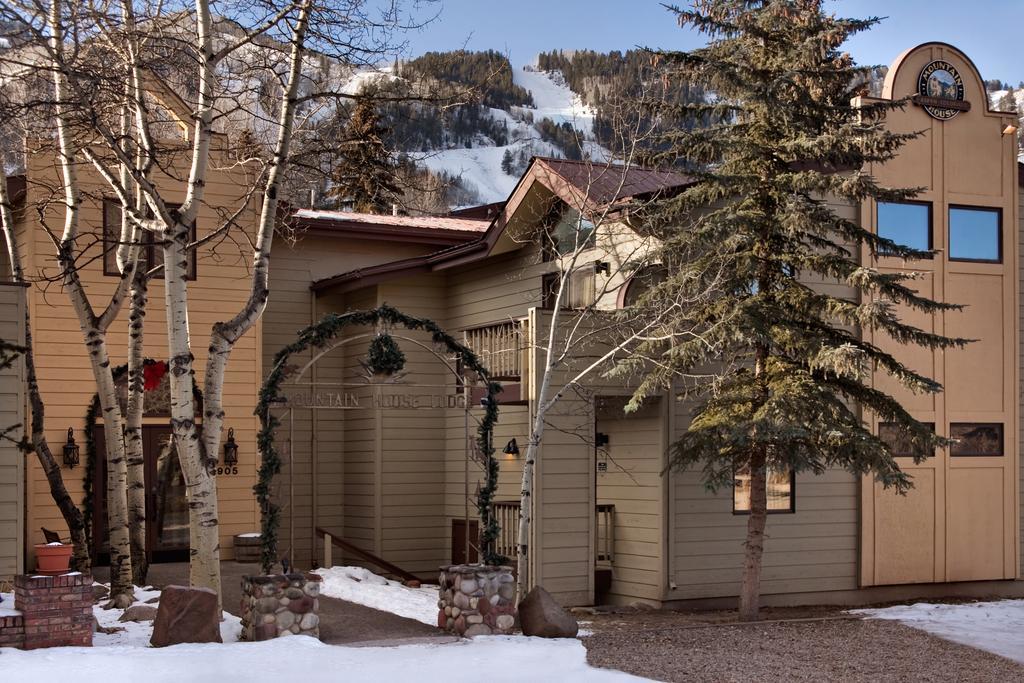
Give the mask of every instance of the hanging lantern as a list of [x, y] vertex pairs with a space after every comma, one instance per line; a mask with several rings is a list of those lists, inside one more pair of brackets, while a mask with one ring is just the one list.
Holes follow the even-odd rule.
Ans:
[[224, 455], [223, 460], [224, 466], [235, 466], [238, 462], [238, 446], [235, 441], [233, 428], [229, 428], [227, 438], [224, 447]]
[[67, 440], [63, 448], [63, 456], [64, 464], [70, 468], [73, 468], [80, 463], [80, 448], [76, 443], [73, 436], [73, 428], [69, 427], [67, 433]]

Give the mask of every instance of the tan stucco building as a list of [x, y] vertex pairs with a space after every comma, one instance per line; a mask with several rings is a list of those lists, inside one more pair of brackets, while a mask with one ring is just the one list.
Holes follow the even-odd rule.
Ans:
[[[934, 259], [906, 264], [884, 256], [872, 265], [882, 270], [919, 270], [921, 290], [937, 299], [969, 305], [965, 310], [913, 321], [943, 334], [980, 340], [962, 351], [934, 353], [897, 347], [885, 339], [872, 340], [946, 385], [938, 397], [899, 395], [917, 418], [963, 442], [916, 465], [902, 459], [917, 487], [900, 498], [844, 471], [774, 477], [763, 577], [764, 602], [854, 602], [920, 595], [1024, 593], [1020, 578], [1021, 536], [1019, 237], [1022, 231], [1014, 114], [991, 111], [981, 77], [968, 58], [950, 45], [922, 44], [900, 56], [888, 72], [882, 98], [919, 97], [887, 118], [892, 129], [925, 131], [890, 164], [869, 170], [887, 184], [925, 188], [915, 202], [903, 205], [835, 204], [835, 209], [875, 231], [938, 250]], [[626, 198], [649, 198], [686, 184], [681, 176], [536, 158], [505, 204], [443, 218], [412, 218], [306, 211], [292, 215], [299, 237], [294, 245], [274, 247], [270, 303], [260, 327], [242, 341], [231, 360], [231, 425], [241, 446], [238, 473], [219, 478], [225, 556], [230, 557], [231, 534], [257, 529], [258, 517], [251, 493], [257, 457], [253, 438], [256, 391], [279, 349], [322, 315], [389, 304], [411, 315], [432, 319], [479, 353], [505, 387], [495, 439], [500, 465], [497, 516], [509, 526], [517, 511], [522, 461], [510, 442], [526, 447], [547, 331], [550, 274], [557, 268], [546, 237], [575, 210], [602, 212]], [[323, 356], [303, 355], [280, 412], [278, 438], [286, 464], [275, 491], [283, 513], [280, 549], [302, 567], [325, 561], [321, 530], [412, 573], [431, 577], [441, 564], [474, 558], [472, 501], [483, 472], [466, 440], [480, 414], [478, 392], [458, 384], [451, 362], [423, 334], [391, 329], [408, 359], [403, 378], [387, 387], [368, 383], [362, 362], [374, 330], [354, 330]], [[627, 417], [622, 409], [631, 381], [600, 379], [568, 394], [551, 416], [543, 444], [533, 504], [531, 582], [543, 584], [565, 604], [641, 601], [660, 606], [731, 598], [738, 590], [746, 525], [742, 489], [707, 493], [696, 472], [665, 472], [668, 447], [686, 427], [687, 406], [666, 393]], [[28, 300], [37, 328], [54, 334], [42, 340], [45, 390], [52, 397], [51, 442], [59, 444], [68, 425], [79, 427], [93, 389], [72, 313], [58, 300], [32, 291]], [[572, 299], [612, 310], [629, 300], [631, 284], [618, 266], [653, 247], [640, 226], [613, 210], [598, 224], [591, 267], [572, 280]], [[199, 335], [245, 288], [244, 268], [205, 267], [202, 252], [192, 297], [199, 302], [192, 327]], [[25, 493], [25, 544], [38, 540], [39, 526], [60, 524], [38, 475], [28, 466]], [[0, 454], [0, 559], [4, 548], [4, 462]], [[335, 550], [335, 561], [362, 562], [357, 554]], [[837, 282], [814, 285], [853, 295]], [[506, 530], [498, 549], [514, 553]], [[64, 471], [76, 495], [78, 473]], [[160, 357], [158, 334], [147, 356]], [[895, 389], [879, 377], [878, 388]]]

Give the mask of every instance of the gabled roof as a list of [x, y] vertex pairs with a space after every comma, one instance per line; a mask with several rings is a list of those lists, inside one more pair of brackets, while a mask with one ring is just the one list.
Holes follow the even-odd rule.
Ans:
[[647, 169], [633, 165], [605, 164], [588, 161], [576, 161], [543, 157], [534, 157], [533, 164], [546, 185], [568, 203], [578, 208], [591, 207], [600, 207], [640, 198], [653, 198], [687, 186], [695, 181], [690, 177], [676, 172]]
[[[311, 290], [316, 291], [337, 287], [348, 290], [379, 283], [390, 278], [417, 273], [437, 271], [481, 260], [495, 253], [495, 247], [535, 182], [540, 183], [565, 202], [585, 212], [622, 203], [634, 198], [651, 199], [693, 184], [693, 179], [681, 174], [611, 164], [533, 157], [530, 165], [486, 231], [473, 240], [432, 253], [347, 272], [312, 283]], [[466, 220], [450, 218], [446, 220]]]
[[450, 246], [474, 240], [487, 231], [490, 221], [446, 216], [399, 216], [310, 209], [299, 209], [290, 213], [288, 221], [297, 228], [307, 233], [331, 237], [345, 237], [357, 239], [390, 239], [407, 243], [432, 244], [440, 246]]

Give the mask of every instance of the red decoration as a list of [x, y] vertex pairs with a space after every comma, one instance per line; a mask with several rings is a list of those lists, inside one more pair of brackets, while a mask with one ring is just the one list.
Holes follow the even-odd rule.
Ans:
[[146, 362], [143, 369], [144, 391], [151, 391], [157, 388], [168, 370], [168, 365], [165, 361]]

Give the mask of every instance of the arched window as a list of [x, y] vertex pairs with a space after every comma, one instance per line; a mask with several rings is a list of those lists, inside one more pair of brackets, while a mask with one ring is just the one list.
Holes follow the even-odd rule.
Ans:
[[619, 298], [619, 308], [626, 308], [635, 306], [645, 293], [664, 281], [667, 276], [667, 269], [661, 264], [651, 264], [639, 268], [629, 279], [622, 288]]

